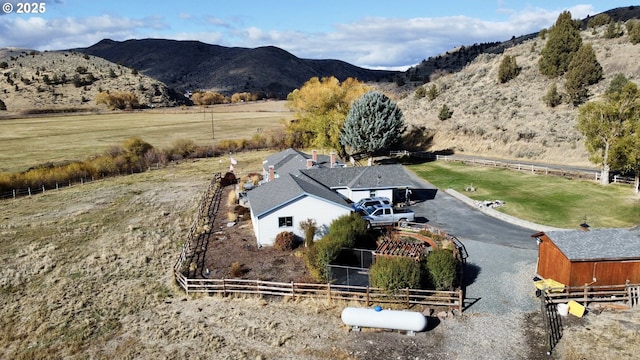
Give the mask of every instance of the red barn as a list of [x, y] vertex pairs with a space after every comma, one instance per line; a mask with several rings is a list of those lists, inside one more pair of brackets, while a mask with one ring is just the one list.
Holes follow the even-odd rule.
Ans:
[[537, 269], [537, 275], [544, 279], [553, 279], [567, 286], [583, 286], [587, 284], [598, 286], [611, 285], [622, 285], [628, 281], [633, 284], [640, 284], [640, 235], [627, 229], [596, 229], [588, 231], [577, 230], [541, 232], [531, 235], [537, 239], [539, 251]]

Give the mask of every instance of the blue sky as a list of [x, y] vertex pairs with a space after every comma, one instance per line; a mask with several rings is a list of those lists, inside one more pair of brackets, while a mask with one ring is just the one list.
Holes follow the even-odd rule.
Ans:
[[318, 59], [337, 59], [368, 68], [402, 69], [461, 45], [506, 40], [512, 37], [534, 32], [552, 25], [561, 11], [570, 10], [574, 18], [581, 18], [617, 7], [635, 5], [627, 1], [609, 0], [605, 1], [526, 1], [508, 0], [470, 1], [448, 0], [435, 2], [422, 0], [377, 1], [343, 0], [306, 1], [302, 0], [247, 0], [241, 1], [225, 0], [157, 1], [115, 0], [98, 1], [82, 0], [46, 0], [43, 14], [17, 14], [18, 0], [0, 0], [0, 4], [12, 3], [12, 13], [0, 13], [0, 47], [16, 47], [43, 50], [57, 50], [89, 46], [105, 38], [116, 40], [159, 38], [182, 40], [198, 40], [206, 43], [226, 46], [253, 47], [272, 45], [284, 49], [301, 58]]

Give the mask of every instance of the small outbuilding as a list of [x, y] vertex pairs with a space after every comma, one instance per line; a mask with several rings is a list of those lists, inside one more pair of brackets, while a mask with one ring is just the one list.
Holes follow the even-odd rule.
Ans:
[[538, 276], [544, 279], [553, 279], [569, 287], [589, 285], [597, 286], [618, 285], [623, 285], [627, 282], [634, 284], [640, 283], [640, 235], [627, 229], [594, 229], [585, 231], [579, 230], [539, 232], [531, 236], [537, 239], [539, 253], [538, 257], [537, 272]]

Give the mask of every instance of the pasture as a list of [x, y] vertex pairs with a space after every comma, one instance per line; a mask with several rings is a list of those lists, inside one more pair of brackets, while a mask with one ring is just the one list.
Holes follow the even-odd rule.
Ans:
[[[452, 188], [476, 200], [502, 200], [507, 203], [498, 210], [511, 215], [537, 223], [556, 227], [575, 228], [586, 220], [591, 227], [626, 227], [640, 224], [640, 197], [634, 194], [631, 186], [617, 185], [602, 186], [593, 181], [583, 180], [571, 180], [560, 177], [537, 175], [511, 170], [470, 166], [456, 163], [432, 162], [408, 167], [413, 171], [441, 189]], [[468, 186], [474, 186], [476, 192], [464, 192]]]
[[259, 131], [282, 128], [283, 120], [291, 119], [293, 115], [284, 105], [284, 101], [267, 101], [254, 103], [217, 105], [206, 108], [179, 108], [124, 112], [116, 112], [29, 117], [0, 120], [0, 172], [18, 172], [43, 163], [70, 160], [83, 160], [88, 156], [100, 154], [112, 146], [121, 144], [125, 139], [136, 136], [158, 148], [169, 147], [175, 140], [188, 139], [192, 140], [198, 145], [213, 145], [223, 139], [250, 138]]

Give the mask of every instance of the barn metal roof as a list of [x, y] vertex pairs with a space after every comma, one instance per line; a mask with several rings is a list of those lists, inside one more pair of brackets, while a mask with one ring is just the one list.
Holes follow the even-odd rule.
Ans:
[[588, 231], [575, 230], [573, 231], [550, 231], [545, 233], [556, 245], [569, 260], [574, 261], [617, 260], [629, 260], [636, 259], [640, 260], [640, 236], [637, 234], [627, 229], [592, 229]]

